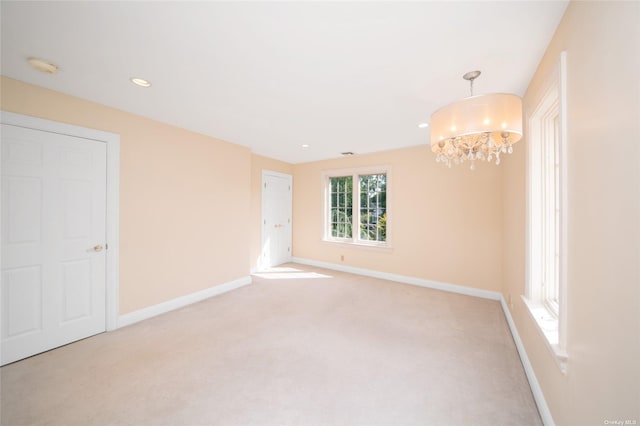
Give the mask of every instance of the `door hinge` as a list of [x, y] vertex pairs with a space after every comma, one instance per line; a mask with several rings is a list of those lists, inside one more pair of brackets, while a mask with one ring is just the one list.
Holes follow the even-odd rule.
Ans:
[[105, 250], [108, 250], [109, 248], [108, 244], [105, 244]]
[[288, 247], [288, 252], [290, 252], [290, 247]]
[[267, 187], [267, 183], [265, 181], [264, 186], [265, 189]]

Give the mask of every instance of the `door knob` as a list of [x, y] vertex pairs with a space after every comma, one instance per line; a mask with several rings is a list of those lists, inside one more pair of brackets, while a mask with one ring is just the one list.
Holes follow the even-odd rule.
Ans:
[[101, 245], [97, 245], [93, 247], [93, 249], [95, 252], [99, 252], [103, 250], [104, 247]]

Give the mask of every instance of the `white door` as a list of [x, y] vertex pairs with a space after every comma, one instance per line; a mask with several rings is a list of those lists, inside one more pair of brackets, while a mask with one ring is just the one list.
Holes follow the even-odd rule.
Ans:
[[105, 315], [106, 273], [105, 269], [106, 223], [106, 143], [4, 124], [1, 128], [2, 181], [1, 256], [1, 364], [5, 364], [105, 331]]
[[291, 260], [292, 210], [292, 177], [285, 174], [263, 171], [263, 233], [262, 268], [268, 268]]

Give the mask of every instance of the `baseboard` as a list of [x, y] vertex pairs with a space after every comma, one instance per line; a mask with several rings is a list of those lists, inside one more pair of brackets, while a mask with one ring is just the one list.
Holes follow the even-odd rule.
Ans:
[[371, 277], [455, 293], [499, 301], [501, 305], [530, 386], [542, 420], [545, 426], [554, 426], [555, 424], [526, 352], [523, 344], [504, 298], [500, 292], [496, 292], [429, 280], [376, 271], [302, 258], [293, 257], [292, 262]]
[[314, 260], [294, 257], [291, 261], [297, 263], [350, 273], [397, 282], [455, 293], [493, 300], [500, 300], [502, 293], [469, 287], [401, 275], [360, 268], [353, 267]]
[[249, 275], [241, 278], [196, 292], [129, 313], [119, 316], [117, 322], [117, 327], [119, 328], [127, 326], [188, 305], [231, 291], [249, 284], [253, 281]]
[[544, 425], [547, 426], [554, 426], [555, 424], [539, 383], [537, 379], [534, 371], [516, 327], [507, 304], [503, 296], [501, 294], [500, 302], [514, 341], [526, 375], [539, 412]]

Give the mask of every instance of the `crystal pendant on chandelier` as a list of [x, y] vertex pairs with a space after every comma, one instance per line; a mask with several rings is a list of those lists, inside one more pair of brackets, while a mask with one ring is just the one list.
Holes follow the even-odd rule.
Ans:
[[480, 75], [480, 71], [473, 71], [462, 76], [471, 83], [471, 96], [467, 98], [444, 107], [435, 112], [431, 117], [431, 147], [436, 156], [436, 161], [441, 162], [450, 167], [454, 164], [459, 164], [467, 160], [471, 162], [471, 169], [475, 169], [475, 161], [494, 161], [500, 165], [500, 154], [513, 153], [512, 145], [520, 140], [522, 136], [522, 102], [519, 96], [511, 94], [493, 94], [473, 96], [473, 80]]

